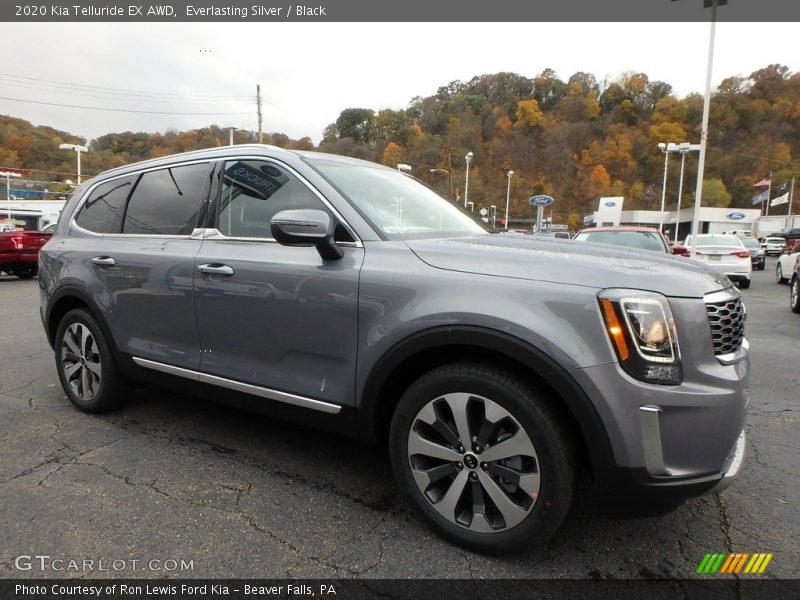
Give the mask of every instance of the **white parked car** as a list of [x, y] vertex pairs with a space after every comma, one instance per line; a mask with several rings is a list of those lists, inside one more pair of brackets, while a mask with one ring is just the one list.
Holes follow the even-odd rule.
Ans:
[[[752, 268], [751, 253], [737, 236], [723, 234], [697, 234], [697, 251], [694, 258], [711, 266], [722, 272], [743, 289], [750, 288]], [[693, 241], [693, 236], [689, 235], [683, 244], [687, 248], [691, 248]]]
[[781, 254], [786, 246], [786, 239], [779, 237], [767, 237], [762, 245], [767, 256], [773, 255], [777, 256]]
[[787, 283], [791, 278], [795, 268], [795, 266], [800, 258], [800, 244], [798, 244], [789, 252], [780, 255], [776, 266], [776, 282], [779, 284]]

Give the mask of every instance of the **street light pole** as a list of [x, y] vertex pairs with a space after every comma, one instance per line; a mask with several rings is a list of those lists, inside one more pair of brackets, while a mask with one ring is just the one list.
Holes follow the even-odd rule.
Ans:
[[661, 149], [665, 156], [664, 171], [660, 214], [659, 223], [659, 231], [663, 230], [664, 213], [668, 168], [668, 160], [670, 148], [673, 144], [665, 143], [659, 143], [658, 146]]
[[77, 180], [79, 186], [81, 182], [81, 152], [87, 152], [88, 148], [84, 146], [72, 144], [67, 144], [63, 143], [59, 145], [59, 149], [69, 149], [74, 150], [77, 154]]
[[18, 173], [7, 171], [0, 172], [0, 176], [4, 176], [6, 179], [6, 187], [7, 209], [7, 217], [9, 221], [12, 219], [11, 208], [10, 183], [10, 178], [13, 177], [17, 178], [22, 177]]
[[464, 207], [467, 207], [469, 184], [469, 171], [470, 163], [473, 157], [473, 152], [471, 151], [466, 154], [465, 158], [466, 164], [465, 186]]
[[[698, 171], [696, 187], [695, 202], [692, 223], [692, 240], [690, 256], [696, 256], [697, 238], [699, 232], [699, 222], [704, 172], [705, 159], [707, 144], [711, 91], [711, 83], [714, 51], [716, 18], [717, 8], [721, 0], [711, 0], [712, 4], [711, 22], [708, 51], [706, 82], [703, 109], [700, 146], [698, 164]], [[726, 3], [726, 0], [721, 3]]]
[[514, 174], [513, 170], [509, 170], [507, 173], [508, 182], [507, 180], [507, 193], [505, 215], [505, 229], [508, 230], [509, 216], [510, 193], [510, 189], [511, 179]]
[[674, 239], [674, 243], [678, 244], [678, 233], [680, 222], [680, 211], [681, 207], [685, 160], [686, 154], [691, 151], [699, 151], [701, 145], [697, 144], [690, 144], [687, 142], [679, 144], [679, 151], [681, 155], [681, 165], [676, 215], [676, 219]]

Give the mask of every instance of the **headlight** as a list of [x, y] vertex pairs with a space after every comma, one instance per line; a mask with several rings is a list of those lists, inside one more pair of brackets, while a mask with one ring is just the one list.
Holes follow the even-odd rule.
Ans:
[[679, 385], [682, 380], [682, 374], [677, 336], [674, 322], [668, 301], [663, 295], [651, 292], [626, 289], [609, 289], [598, 294], [598, 298], [608, 334], [616, 352], [620, 365], [631, 376], [642, 381], [667, 385]]

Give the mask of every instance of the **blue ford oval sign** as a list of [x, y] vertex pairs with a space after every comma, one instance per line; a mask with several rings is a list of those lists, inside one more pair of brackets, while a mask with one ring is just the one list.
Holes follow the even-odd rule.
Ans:
[[747, 216], [743, 213], [734, 211], [727, 214], [726, 217], [731, 220], [741, 220], [745, 218]]
[[608, 207], [612, 207], [616, 206], [616, 202], [612, 201], [607, 201], [609, 202], [605, 202], [605, 206]]
[[539, 207], [540, 206], [547, 206], [553, 204], [554, 200], [552, 197], [545, 195], [536, 195], [529, 198], [529, 203], [533, 206]]

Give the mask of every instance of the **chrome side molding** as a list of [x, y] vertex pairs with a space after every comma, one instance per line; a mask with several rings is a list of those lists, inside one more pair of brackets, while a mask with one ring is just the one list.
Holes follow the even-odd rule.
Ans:
[[341, 406], [326, 402], [250, 384], [170, 365], [137, 357], [132, 357], [134, 362], [139, 366], [164, 373], [181, 377], [194, 381], [205, 383], [288, 404], [332, 414], [338, 414], [341, 410]]

